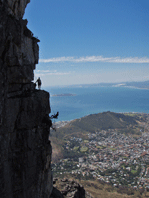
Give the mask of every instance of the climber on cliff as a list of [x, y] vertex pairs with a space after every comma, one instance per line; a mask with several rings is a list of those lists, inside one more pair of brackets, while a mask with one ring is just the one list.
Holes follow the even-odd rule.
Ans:
[[51, 116], [51, 117], [49, 118], [54, 119], [52, 118], [57, 119], [59, 115], [59, 112], [57, 112], [57, 113]]
[[42, 85], [41, 81], [40, 77], [39, 77], [36, 82], [38, 85], [38, 89], [41, 89], [41, 83]]

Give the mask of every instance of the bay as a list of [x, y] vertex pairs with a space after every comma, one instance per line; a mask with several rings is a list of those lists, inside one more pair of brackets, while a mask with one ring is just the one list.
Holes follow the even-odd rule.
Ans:
[[[59, 118], [55, 121], [68, 121], [82, 117], [87, 115], [92, 114], [109, 111], [114, 112], [130, 112], [149, 113], [149, 89], [140, 89], [129, 87], [100, 87], [94, 86], [90, 87], [77, 86], [79, 87], [49, 87], [45, 89], [50, 93], [51, 115], [59, 111]], [[74, 94], [72, 96], [68, 94]], [[59, 96], [62, 94], [64, 96]]]

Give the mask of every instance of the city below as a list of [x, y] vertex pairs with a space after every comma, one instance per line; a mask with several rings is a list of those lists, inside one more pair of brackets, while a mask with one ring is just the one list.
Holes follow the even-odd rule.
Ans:
[[[93, 132], [90, 132], [84, 137], [73, 136], [69, 139], [65, 140], [65, 144], [63, 145], [63, 149], [65, 154], [63, 159], [59, 160], [59, 162], [52, 164], [53, 168], [54, 176], [69, 174], [74, 176], [85, 180], [94, 179], [104, 182], [108, 184], [112, 184], [114, 187], [123, 186], [131, 187], [135, 189], [149, 189], [149, 114], [144, 114], [139, 113], [129, 115], [132, 117], [137, 116], [137, 123], [139, 123], [138, 127], [130, 124], [127, 126], [127, 130], [120, 128], [100, 130], [101, 129], [97, 129]], [[123, 122], [122, 118], [118, 118]], [[131, 129], [131, 133], [127, 132]], [[58, 126], [60, 128], [60, 122]], [[68, 123], [64, 123], [63, 126], [66, 124]], [[136, 131], [136, 133], [133, 132]]]

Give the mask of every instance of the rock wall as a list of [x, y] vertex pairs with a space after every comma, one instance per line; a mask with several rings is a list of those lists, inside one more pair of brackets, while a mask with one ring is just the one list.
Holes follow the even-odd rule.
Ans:
[[53, 187], [51, 168], [51, 153], [52, 151], [50, 141], [48, 141], [50, 124], [48, 116], [50, 112], [49, 93], [42, 90], [35, 89], [35, 85], [32, 81], [34, 77], [33, 72], [38, 61], [39, 48], [38, 45], [39, 40], [34, 37], [32, 33], [27, 27], [27, 20], [22, 19], [26, 6], [29, 2], [29, 0], [0, 0], [0, 198], [49, 198]]

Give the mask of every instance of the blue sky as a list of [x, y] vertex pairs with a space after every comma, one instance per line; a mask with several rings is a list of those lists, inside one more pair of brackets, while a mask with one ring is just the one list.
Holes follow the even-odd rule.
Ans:
[[40, 46], [40, 59], [35, 71], [35, 79], [40, 76], [44, 86], [66, 85], [77, 84], [87, 84], [105, 82], [143, 81], [149, 80], [149, 14], [149, 0], [43, 0], [31, 0], [26, 9], [24, 17], [28, 20], [28, 27], [34, 34], [34, 36], [40, 39], [39, 48]]

